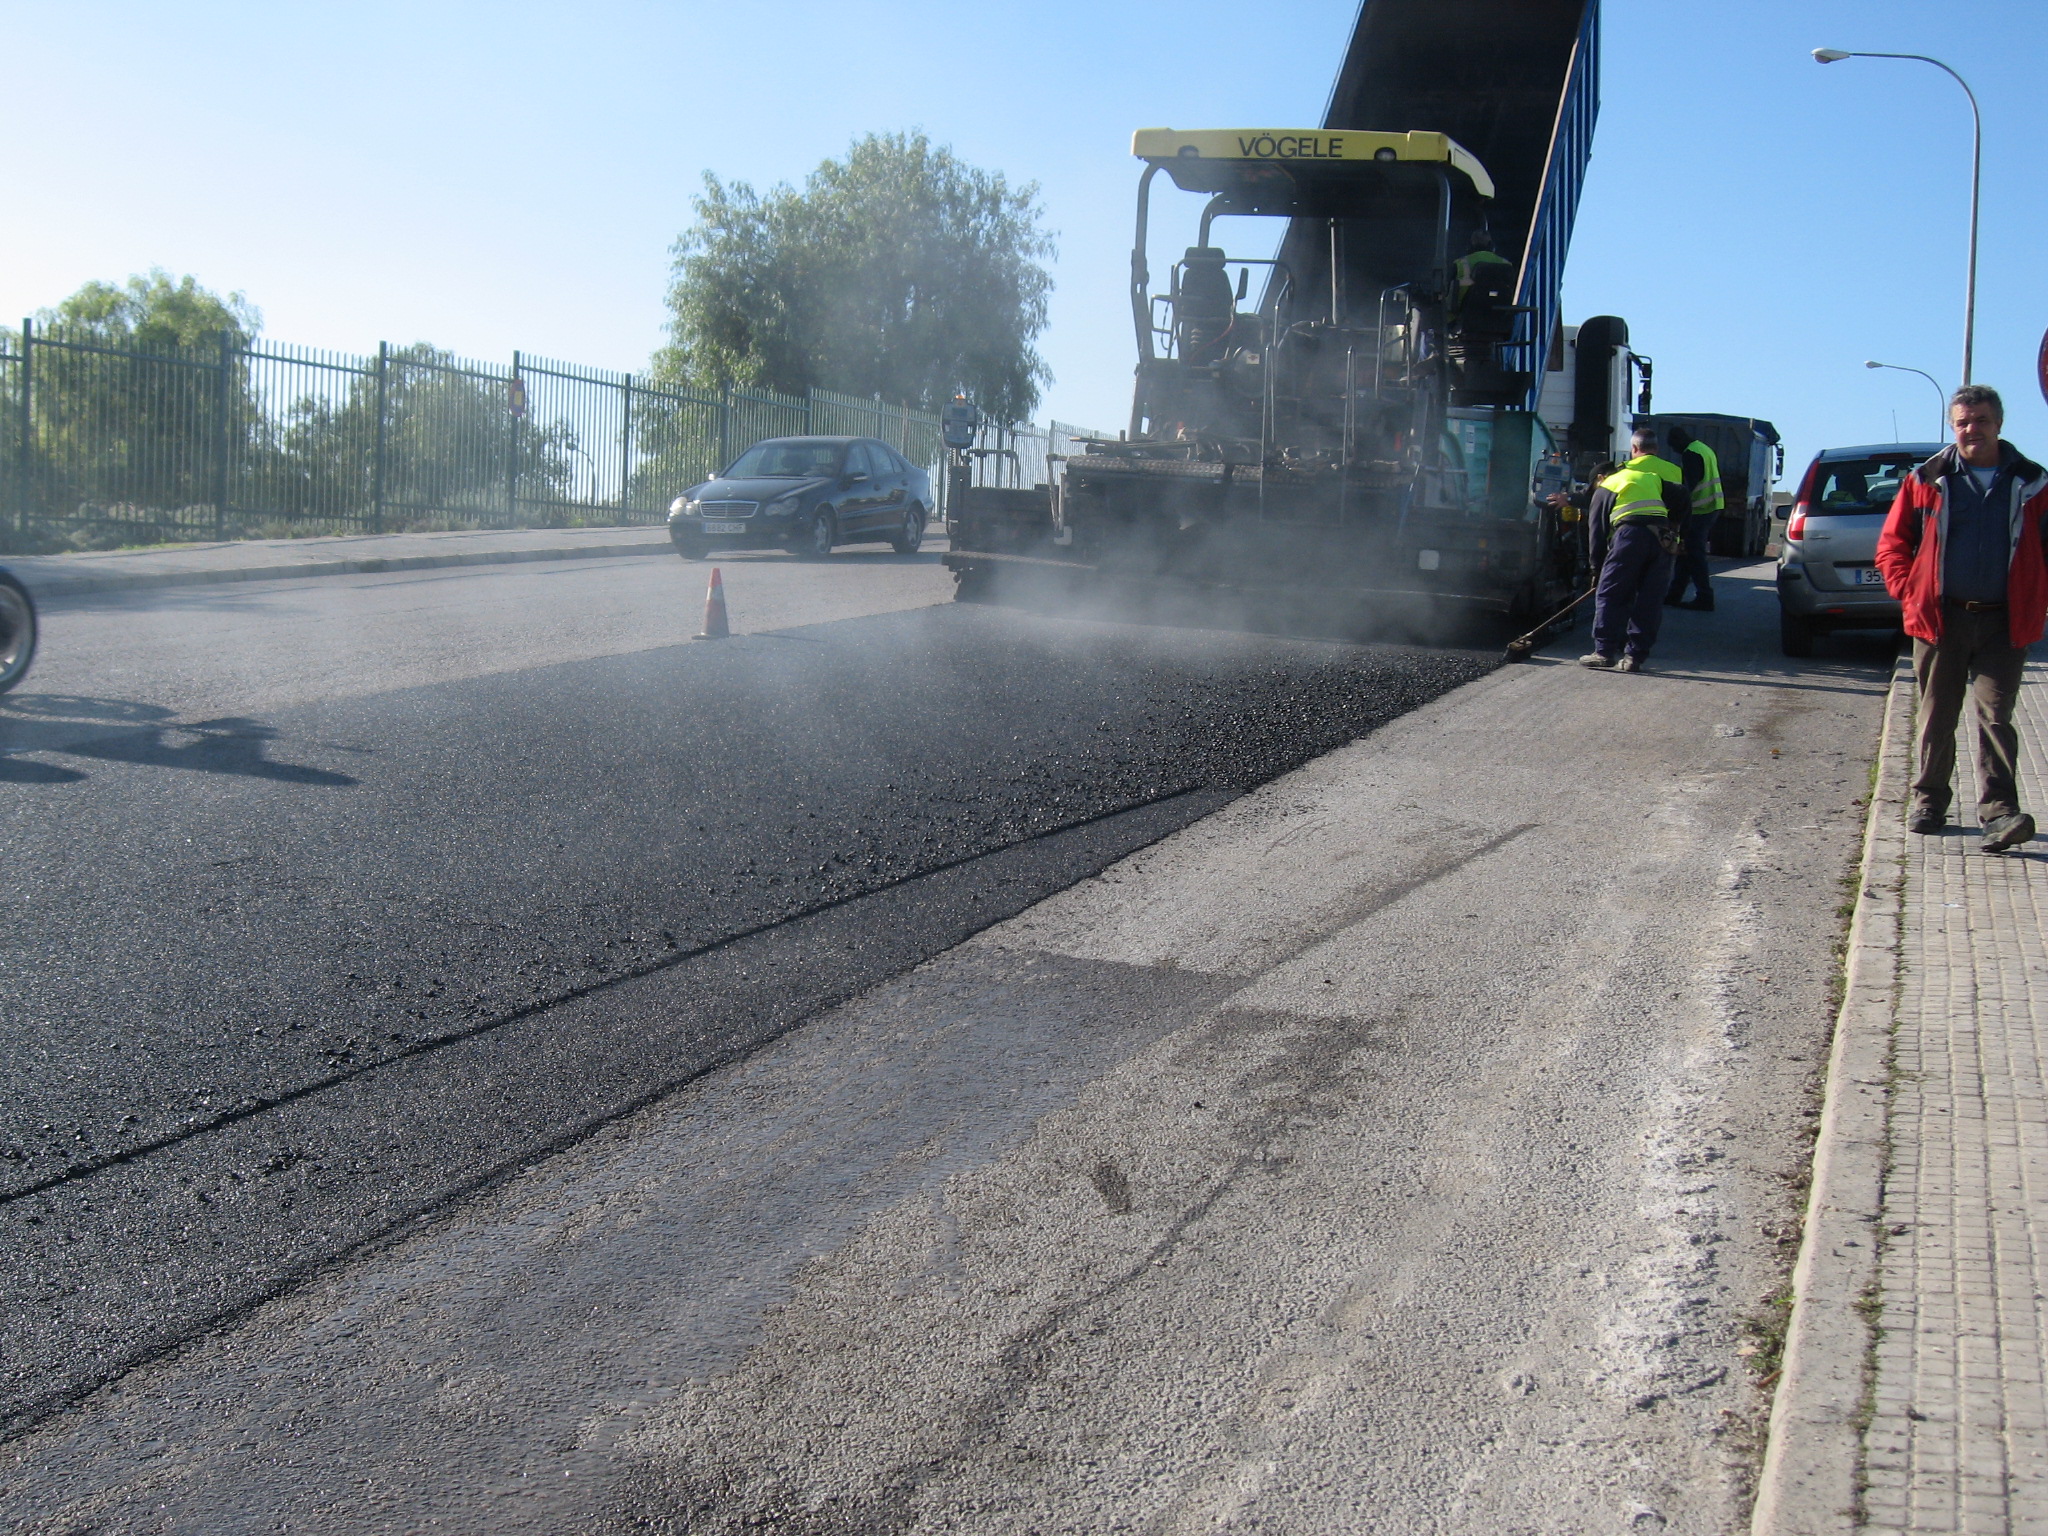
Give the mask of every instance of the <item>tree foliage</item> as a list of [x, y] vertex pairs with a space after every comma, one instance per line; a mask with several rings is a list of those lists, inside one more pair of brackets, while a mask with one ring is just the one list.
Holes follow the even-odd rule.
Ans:
[[345, 390], [322, 389], [266, 410], [251, 352], [261, 317], [239, 292], [223, 297], [158, 269], [118, 284], [94, 280], [37, 318], [42, 340], [34, 362], [36, 501], [68, 516], [118, 513], [133, 523], [144, 506], [159, 509], [181, 525], [225, 495], [231, 506], [240, 492], [290, 518], [371, 504], [382, 439], [384, 501], [393, 514], [500, 523], [513, 516], [512, 490], [525, 506], [570, 500], [580, 445], [568, 422], [519, 421], [509, 412], [504, 382], [424, 343], [390, 349], [381, 381], [376, 372], [344, 372]]
[[202, 288], [190, 274], [175, 280], [160, 267], [146, 274], [131, 276], [124, 285], [92, 280], [53, 308], [40, 312], [37, 318], [43, 329], [63, 339], [156, 352], [174, 352], [202, 346], [217, 346], [224, 334], [233, 346], [244, 346], [261, 330], [261, 314], [238, 292], [222, 297]]
[[474, 373], [449, 353], [420, 343], [389, 349], [382, 388], [373, 374], [355, 378], [343, 399], [303, 396], [271, 430], [253, 471], [264, 476], [272, 497], [287, 516], [308, 516], [323, 508], [367, 505], [371, 498], [382, 409], [386, 500], [394, 515], [431, 514], [495, 525], [514, 517], [513, 486], [521, 503], [567, 502], [573, 493], [573, 456], [584, 452], [568, 422], [522, 422], [509, 413], [503, 383]]
[[[34, 387], [37, 404], [36, 448], [43, 467], [37, 494], [52, 505], [124, 504], [151, 499], [187, 509], [211, 503], [218, 497], [222, 462], [257, 430], [260, 416], [240, 354], [261, 326], [260, 314], [241, 294], [215, 295], [188, 275], [176, 280], [160, 268], [118, 284], [92, 280], [36, 319], [44, 341], [76, 344], [37, 351]], [[140, 355], [118, 359], [94, 348]]]
[[1053, 253], [1034, 183], [1013, 189], [1001, 174], [969, 166], [919, 133], [870, 135], [856, 141], [843, 160], [825, 160], [799, 190], [784, 183], [763, 194], [707, 173], [695, 224], [676, 242], [669, 345], [654, 360], [658, 379], [703, 388], [754, 386], [797, 396], [814, 387], [934, 409], [964, 386], [990, 416], [1026, 420], [1050, 375], [1033, 344], [1046, 325], [1050, 279], [1039, 260]]

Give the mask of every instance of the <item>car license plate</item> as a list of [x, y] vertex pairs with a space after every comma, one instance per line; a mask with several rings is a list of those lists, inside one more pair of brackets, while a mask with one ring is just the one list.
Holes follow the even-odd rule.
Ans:
[[747, 525], [740, 521], [718, 520], [705, 520], [701, 526], [706, 533], [725, 534], [734, 534], [746, 532]]
[[1866, 586], [1884, 586], [1884, 580], [1882, 572], [1874, 568], [1864, 568], [1856, 571], [1856, 584]]

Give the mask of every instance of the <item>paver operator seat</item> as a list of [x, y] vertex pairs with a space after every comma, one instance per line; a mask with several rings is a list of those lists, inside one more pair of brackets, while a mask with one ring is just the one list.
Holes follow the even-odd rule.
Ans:
[[1227, 347], [1236, 318], [1236, 295], [1226, 269], [1227, 258], [1222, 248], [1199, 246], [1186, 249], [1174, 305], [1178, 353], [1183, 362], [1202, 365], [1216, 361]]

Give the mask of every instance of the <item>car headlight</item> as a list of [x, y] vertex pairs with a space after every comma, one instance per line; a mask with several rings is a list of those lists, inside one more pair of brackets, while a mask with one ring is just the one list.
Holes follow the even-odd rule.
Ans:
[[671, 504], [669, 510], [671, 516], [682, 515], [694, 515], [697, 509], [697, 504], [688, 497], [678, 496]]
[[801, 499], [801, 493], [795, 493], [779, 499], [766, 507], [766, 514], [770, 516], [786, 516], [794, 514], [798, 509]]

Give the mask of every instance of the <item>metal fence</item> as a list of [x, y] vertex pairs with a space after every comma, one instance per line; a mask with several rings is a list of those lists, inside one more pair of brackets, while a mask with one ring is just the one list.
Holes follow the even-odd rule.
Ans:
[[980, 486], [1028, 488], [1049, 485], [1059, 478], [1065, 460], [1076, 452], [1079, 440], [1115, 436], [1055, 421], [1046, 427], [985, 424], [978, 433], [973, 456], [973, 484]]
[[17, 336], [0, 333], [0, 502], [21, 532], [99, 530], [129, 542], [304, 532], [647, 523], [661, 521], [672, 498], [763, 437], [804, 433], [880, 437], [944, 482], [938, 418], [908, 408], [816, 390], [804, 399], [742, 389], [715, 394], [657, 386], [640, 377], [516, 354], [509, 365], [461, 359], [429, 347], [380, 345], [374, 356], [356, 356], [260, 341], [155, 353], [110, 347], [25, 323]]

